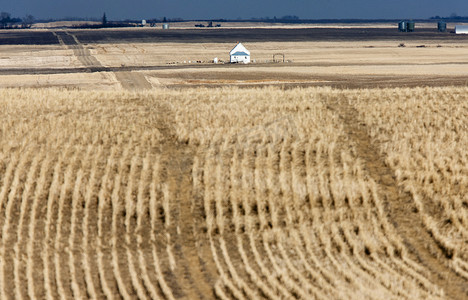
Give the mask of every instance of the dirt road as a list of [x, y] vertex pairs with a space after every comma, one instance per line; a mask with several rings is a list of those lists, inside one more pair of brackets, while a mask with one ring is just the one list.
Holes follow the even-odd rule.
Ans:
[[[75, 35], [69, 32], [65, 31], [56, 31], [52, 33], [57, 37], [60, 44], [68, 48], [73, 50], [74, 54], [83, 65], [87, 72], [97, 72], [106, 70], [102, 65], [91, 53], [88, 49], [83, 46]], [[130, 72], [128, 71], [123, 72], [117, 71], [119, 72], [115, 72], [116, 77], [119, 82], [124, 89], [136, 90], [149, 89], [152, 87], [151, 85], [145, 78], [141, 73]]]
[[151, 89], [152, 85], [148, 82], [143, 74], [136, 72], [115, 72], [114, 74], [124, 89], [131, 90], [136, 90]]

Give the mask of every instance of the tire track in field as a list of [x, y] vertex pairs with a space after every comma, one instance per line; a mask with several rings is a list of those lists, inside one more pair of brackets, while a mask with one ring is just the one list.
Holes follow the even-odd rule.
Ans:
[[[446, 249], [442, 249], [425, 227], [414, 201], [411, 196], [400, 188], [391, 168], [386, 165], [384, 156], [379, 152], [380, 146], [379, 142], [371, 138], [364, 123], [359, 120], [357, 110], [350, 105], [346, 99], [337, 99], [325, 103], [329, 109], [337, 114], [342, 121], [346, 135], [354, 144], [358, 158], [363, 162], [363, 166], [370, 176], [379, 185], [379, 195], [384, 202], [388, 216], [395, 226], [397, 233], [401, 236], [411, 258], [418, 262], [430, 271], [429, 280], [443, 289], [447, 296], [452, 299], [468, 299], [468, 282], [458, 275], [448, 267], [451, 257], [446, 255]], [[431, 202], [424, 203], [427, 210], [434, 211]], [[347, 145], [342, 137], [340, 143]]]
[[172, 215], [174, 222], [168, 230], [175, 245], [174, 249], [177, 256], [177, 262], [174, 271], [179, 285], [182, 289], [183, 297], [187, 299], [209, 299], [214, 298], [214, 287], [218, 275], [212, 271], [216, 269], [209, 245], [208, 234], [197, 229], [199, 225], [204, 223], [203, 214], [204, 208], [195, 200], [193, 189], [192, 174], [194, 150], [184, 143], [178, 142], [170, 125], [174, 119], [171, 108], [162, 106], [161, 111], [162, 118], [158, 129], [164, 137], [160, 145], [161, 157], [161, 168], [166, 171], [168, 184], [171, 195], [171, 202], [170, 211], [165, 213]]
[[64, 31], [58, 31], [53, 33], [58, 39], [60, 44], [72, 50], [74, 54], [77, 58], [87, 69], [87, 70], [92, 72], [95, 71], [93, 68], [103, 68], [102, 64], [93, 56], [91, 55], [90, 51], [83, 46], [76, 37], [68, 32]]
[[135, 72], [116, 72], [114, 73], [117, 79], [121, 84], [123, 89], [132, 90], [138, 90], [151, 89], [152, 87], [150, 83], [148, 82], [143, 74]]
[[[174, 121], [173, 113], [170, 107], [162, 106], [160, 125], [158, 129], [164, 137], [160, 146], [161, 158], [161, 167], [165, 172], [167, 177], [165, 180], [169, 186], [171, 201], [170, 211], [164, 212], [176, 220], [165, 233], [170, 235], [178, 259], [173, 274], [178, 281], [171, 286], [171, 280], [167, 281], [176, 298], [197, 299], [214, 298], [214, 287], [218, 274], [213, 273], [216, 269], [208, 242], [208, 235], [200, 231], [198, 227], [206, 221], [202, 218], [204, 208], [194, 200], [192, 188], [192, 172], [194, 151], [185, 144], [178, 142], [170, 124]], [[116, 77], [121, 83], [123, 88], [128, 90], [147, 89], [151, 88], [151, 84], [146, 80], [143, 74], [132, 72], [115, 72]]]
[[[167, 177], [165, 180], [169, 186], [171, 204], [170, 211], [166, 211], [175, 221], [165, 233], [170, 235], [178, 259], [175, 268], [168, 278], [168, 284], [177, 298], [196, 299], [210, 299], [214, 297], [214, 287], [218, 274], [215, 273], [216, 267], [209, 247], [207, 234], [199, 231], [200, 224], [204, 224], [203, 213], [204, 208], [194, 200], [192, 188], [192, 172], [194, 151], [185, 144], [178, 142], [171, 126], [174, 117], [170, 107], [161, 106], [161, 114], [162, 118], [159, 123], [158, 129], [164, 137], [160, 146], [161, 158], [161, 167], [165, 172]], [[115, 72], [116, 77], [121, 83], [123, 88], [128, 90], [147, 89], [151, 88], [151, 84], [146, 80], [143, 74], [131, 72]], [[171, 279], [174, 275], [177, 282], [171, 285]]]
[[[86, 68], [87, 72], [96, 72], [100, 71], [104, 68], [102, 64], [93, 56], [89, 50], [82, 45], [76, 36], [66, 31], [57, 31], [52, 33], [58, 38], [60, 44], [72, 50], [73, 50], [74, 54], [78, 59]], [[118, 72], [114, 72], [116, 78], [120, 83], [123, 88], [129, 90], [138, 90], [151, 89], [152, 85], [148, 82], [143, 74], [135, 72], [127, 71], [120, 71]]]

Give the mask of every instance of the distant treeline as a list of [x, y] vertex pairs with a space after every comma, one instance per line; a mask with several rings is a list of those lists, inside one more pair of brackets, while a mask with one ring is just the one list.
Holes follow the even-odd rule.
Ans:
[[[174, 23], [190, 21], [211, 23], [238, 22], [270, 23], [297, 24], [313, 24], [346, 23], [350, 24], [357, 23], [371, 23], [394, 22], [398, 23], [401, 19], [302, 19], [294, 15], [288, 15], [280, 17], [261, 17], [245, 19], [240, 18], [234, 19], [198, 19], [168, 18], [166, 17], [146, 19], [146, 25], [155, 26], [159, 23]], [[81, 18], [73, 17], [57, 19], [38, 20], [38, 22], [72, 21], [93, 22], [86, 24], [74, 25], [73, 28], [97, 28], [126, 27], [132, 27], [143, 26], [142, 20], [135, 20], [131, 19], [108, 21], [105, 12], [102, 18]], [[4, 12], [0, 12], [0, 29], [30, 28], [32, 24], [36, 22], [35, 18], [29, 14], [23, 18], [12, 17], [10, 13]], [[413, 21], [422, 22], [434, 22], [440, 20], [448, 22], [468, 22], [468, 16], [459, 16], [454, 13], [447, 17], [434, 16], [427, 19], [413, 19]]]
[[468, 16], [458, 16], [458, 15], [454, 13], [447, 17], [434, 16], [429, 19], [432, 20], [443, 20], [449, 22], [468, 22]]
[[132, 22], [127, 22], [120, 21], [116, 22], [109, 22], [105, 24], [101, 23], [95, 24], [83, 24], [75, 25], [71, 26], [74, 28], [81, 29], [94, 29], [109, 28], [113, 28], [132, 27], [137, 27], [136, 23]]
[[28, 15], [23, 18], [12, 17], [10, 13], [4, 12], [0, 12], [0, 29], [7, 29], [26, 28], [30, 28], [31, 26], [34, 22], [34, 17], [30, 15]]

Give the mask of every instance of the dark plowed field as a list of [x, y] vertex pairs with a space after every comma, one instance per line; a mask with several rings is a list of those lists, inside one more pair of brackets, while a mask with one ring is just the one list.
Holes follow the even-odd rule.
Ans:
[[57, 39], [52, 32], [21, 30], [0, 30], [0, 45], [58, 45], [59, 43]]
[[[412, 33], [400, 33], [396, 29], [348, 28], [341, 29], [335, 28], [276, 29], [254, 29], [173, 29], [169, 30], [149, 29], [117, 29], [81, 30], [73, 31], [74, 35], [83, 43], [129, 43], [136, 42], [143, 43], [166, 42], [189, 42], [204, 43], [231, 42], [241, 40], [247, 42], [258, 42], [275, 41], [279, 42], [296, 41], [357, 41], [398, 40], [404, 41], [424, 40], [464, 42], [468, 38], [450, 33], [440, 33], [433, 29], [420, 29]], [[57, 38], [51, 32], [10, 30], [12, 31], [0, 31], [0, 45], [13, 45], [18, 44], [27, 45], [36, 44], [41, 45], [58, 44]]]

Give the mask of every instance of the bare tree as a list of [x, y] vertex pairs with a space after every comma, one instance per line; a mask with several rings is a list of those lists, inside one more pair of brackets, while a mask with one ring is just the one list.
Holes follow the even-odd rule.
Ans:
[[5, 20], [10, 20], [11, 18], [11, 14], [6, 12], [1, 12], [0, 14], [0, 18], [2, 21]]
[[30, 28], [35, 21], [35, 20], [34, 16], [30, 15], [26, 15], [23, 19], [23, 28]]
[[2, 28], [6, 28], [7, 24], [10, 22], [11, 18], [11, 14], [6, 12], [0, 12], [0, 23]]

